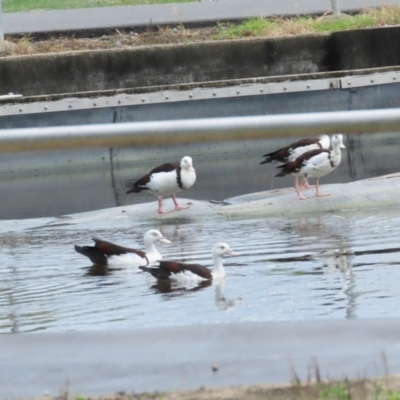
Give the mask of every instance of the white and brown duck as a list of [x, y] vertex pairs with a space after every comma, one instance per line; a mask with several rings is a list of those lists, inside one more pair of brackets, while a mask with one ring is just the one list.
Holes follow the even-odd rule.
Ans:
[[[293, 161], [306, 152], [311, 150], [320, 149], [329, 149], [330, 145], [330, 140], [329, 136], [324, 134], [316, 138], [307, 138], [299, 140], [289, 145], [270, 153], [264, 154], [265, 159], [259, 163], [260, 165], [264, 164], [277, 162], [284, 164]], [[296, 191], [298, 188], [298, 178], [299, 177], [295, 176], [295, 185]], [[307, 180], [305, 187], [309, 187]]]
[[317, 149], [306, 152], [301, 155], [294, 160], [277, 167], [282, 170], [275, 176], [280, 177], [291, 174], [300, 177], [301, 181], [296, 190], [297, 193], [300, 199], [308, 199], [300, 193], [304, 187], [304, 182], [308, 177], [316, 179], [315, 188], [317, 197], [329, 196], [329, 193], [324, 194], [319, 191], [319, 178], [326, 175], [336, 169], [339, 165], [341, 161], [341, 149], [345, 147], [343, 143], [343, 134], [336, 134], [332, 136], [332, 150], [324, 149]]
[[158, 251], [155, 245], [157, 242], [164, 243], [172, 243], [167, 239], [157, 230], [149, 230], [144, 236], [145, 251], [144, 251], [122, 246], [96, 238], [92, 238], [96, 245], [92, 246], [74, 246], [75, 251], [89, 258], [94, 265], [123, 266], [146, 266], [162, 259], [162, 255]]
[[158, 213], [166, 213], [171, 211], [165, 211], [162, 206], [162, 196], [171, 196], [175, 206], [175, 210], [181, 210], [186, 209], [190, 206], [188, 205], [183, 206], [178, 204], [175, 195], [182, 190], [186, 190], [193, 186], [196, 180], [196, 174], [191, 157], [187, 156], [182, 158], [181, 162], [163, 164], [155, 168], [135, 182], [132, 189], [128, 190], [126, 194], [133, 193], [138, 193], [144, 190], [148, 190], [157, 195], [158, 195]]
[[223, 266], [223, 256], [235, 256], [240, 254], [235, 252], [225, 243], [219, 242], [214, 245], [212, 249], [212, 257], [214, 266], [213, 270], [199, 264], [193, 264], [170, 261], [160, 261], [158, 267], [140, 267], [140, 269], [151, 274], [154, 277], [159, 280], [170, 280], [175, 282], [184, 284], [189, 282], [198, 283], [205, 281], [212, 281], [220, 279], [226, 276], [225, 270]]

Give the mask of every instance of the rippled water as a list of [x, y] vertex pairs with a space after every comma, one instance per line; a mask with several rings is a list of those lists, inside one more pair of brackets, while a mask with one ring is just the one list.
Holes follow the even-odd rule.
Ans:
[[[2, 258], [2, 277], [0, 285], [0, 332], [56, 331], [131, 328], [221, 322], [288, 320], [335, 319], [399, 316], [400, 286], [400, 248], [398, 242], [400, 226], [400, 210], [380, 212], [376, 210], [372, 213], [325, 215], [308, 218], [278, 219], [215, 220], [208, 219], [191, 223], [159, 225], [139, 224], [129, 218], [94, 221], [82, 224], [35, 228], [31, 220], [15, 222], [15, 229], [4, 228], [1, 236]], [[225, 264], [227, 273], [225, 284], [183, 289], [157, 286], [153, 278], [145, 273], [136, 273], [131, 270], [97, 271], [90, 269], [88, 260], [73, 251], [73, 244], [89, 244], [91, 237], [96, 236], [126, 245], [141, 246], [143, 233], [149, 228], [159, 228], [173, 244], [157, 246], [165, 258], [199, 262], [209, 266], [211, 262], [210, 249], [216, 241], [226, 241], [241, 256], [226, 258]]]

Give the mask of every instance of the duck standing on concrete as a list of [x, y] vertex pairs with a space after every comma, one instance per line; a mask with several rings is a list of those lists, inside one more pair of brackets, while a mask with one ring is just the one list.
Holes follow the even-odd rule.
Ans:
[[[329, 149], [330, 145], [330, 140], [329, 136], [324, 134], [318, 137], [320, 138], [310, 138], [302, 139], [289, 145], [282, 148], [273, 152], [262, 155], [266, 159], [259, 163], [260, 165], [273, 162], [286, 163], [293, 161], [305, 152], [316, 149]], [[295, 185], [296, 191], [298, 188], [298, 178], [299, 177], [295, 176]], [[305, 188], [309, 187], [307, 180], [305, 183]]]
[[341, 153], [340, 149], [345, 147], [343, 143], [343, 134], [336, 134], [332, 136], [332, 150], [322, 149], [317, 149], [305, 152], [294, 160], [277, 167], [282, 170], [275, 177], [281, 177], [289, 174], [293, 174], [301, 178], [301, 182], [296, 189], [296, 191], [300, 199], [307, 199], [307, 197], [302, 196], [301, 191], [304, 187], [305, 179], [309, 177], [316, 179], [315, 187], [317, 197], [329, 196], [331, 194], [324, 194], [319, 192], [319, 178], [328, 174], [338, 167], [341, 161]]
[[183, 206], [179, 205], [176, 199], [175, 194], [183, 190], [189, 189], [196, 182], [196, 173], [193, 167], [192, 158], [188, 156], [182, 158], [181, 163], [166, 163], [155, 168], [135, 182], [132, 189], [129, 190], [125, 193], [138, 193], [144, 190], [148, 190], [158, 195], [158, 213], [166, 213], [171, 211], [165, 211], [162, 207], [162, 196], [171, 196], [175, 206], [175, 210], [181, 210], [189, 208], [189, 205]]
[[200, 283], [208, 280], [213, 281], [219, 279], [224, 278], [226, 274], [223, 265], [222, 258], [226, 255], [235, 256], [239, 254], [230, 249], [230, 247], [225, 243], [220, 242], [215, 244], [212, 249], [212, 255], [214, 266], [214, 270], [212, 271], [207, 267], [197, 264], [191, 264], [172, 261], [160, 261], [158, 267], [139, 267], [144, 271], [148, 272], [158, 280], [170, 280], [174, 282], [183, 284], [192, 283]]
[[122, 246], [96, 238], [92, 238], [96, 246], [74, 246], [75, 251], [89, 258], [94, 265], [125, 266], [146, 266], [162, 259], [162, 255], [157, 250], [154, 244], [158, 242], [165, 243], [171, 243], [157, 230], [149, 230], [144, 236], [145, 251], [138, 250]]

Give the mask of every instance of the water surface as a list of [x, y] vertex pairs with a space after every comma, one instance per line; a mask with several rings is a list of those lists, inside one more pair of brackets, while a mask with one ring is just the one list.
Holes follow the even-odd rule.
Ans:
[[[156, 226], [145, 223], [139, 225], [131, 218], [93, 221], [83, 224], [30, 228], [29, 221], [16, 223], [16, 228], [1, 235], [2, 258], [2, 281], [0, 285], [0, 333], [16, 332], [118, 329], [211, 323], [222, 323], [252, 321], [286, 321], [328, 319], [347, 319], [377, 317], [398, 317], [400, 313], [397, 305], [400, 300], [400, 248], [398, 244], [400, 217], [399, 210], [381, 212], [316, 216], [311, 218], [220, 220], [216, 223], [213, 219], [180, 224], [170, 223]], [[74, 251], [73, 244], [90, 244], [90, 238], [96, 236], [125, 245], [141, 247], [143, 233], [150, 228], [159, 228], [173, 244], [158, 246], [165, 258], [211, 264], [210, 249], [216, 241], [226, 241], [240, 256], [226, 258], [227, 276], [223, 284], [184, 288], [158, 286], [151, 276], [131, 270], [106, 271], [91, 268], [88, 260]]]

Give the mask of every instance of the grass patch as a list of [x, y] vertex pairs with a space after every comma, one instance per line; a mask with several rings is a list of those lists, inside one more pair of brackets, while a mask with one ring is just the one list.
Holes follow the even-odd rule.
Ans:
[[3, 9], [4, 13], [11, 12], [29, 11], [42, 9], [47, 10], [63, 9], [84, 8], [98, 7], [115, 6], [138, 5], [160, 4], [171, 3], [182, 3], [195, 2], [200, 0], [55, 0], [3, 0]]
[[351, 396], [350, 392], [348, 388], [345, 384], [344, 382], [341, 382], [335, 385], [328, 385], [322, 389], [320, 390], [319, 395], [320, 399], [335, 400], [351, 400]]
[[188, 391], [157, 392], [137, 394], [130, 394], [122, 392], [109, 396], [104, 396], [88, 397], [80, 395], [75, 397], [66, 392], [56, 398], [38, 398], [33, 400], [227, 400], [235, 399], [258, 400], [400, 400], [400, 393], [399, 388], [400, 378], [396, 376], [379, 379], [342, 380], [340, 381], [320, 382], [277, 386], [255, 385], [229, 387], [213, 389], [202, 387], [196, 390]]
[[[227, 40], [253, 37], [270, 38], [329, 32], [383, 26], [400, 25], [400, 6], [384, 6], [378, 9], [367, 9], [359, 14], [343, 19], [336, 20], [319, 17], [271, 18], [255, 18], [244, 21], [240, 24], [228, 23], [221, 23], [210, 27], [188, 28], [182, 25], [172, 27], [168, 26], [155, 27], [144, 32], [135, 32], [135, 30], [121, 30], [115, 29], [114, 33], [90, 38], [59, 35], [45, 39], [38, 39], [33, 36], [7, 36], [7, 40], [15, 45], [13, 50], [0, 56], [33, 54], [54, 52], [58, 53], [63, 52], [86, 50], [99, 50], [121, 48], [130, 48], [143, 46], [181, 44], [186, 43], [199, 43], [212, 40]], [[72, 3], [79, 0], [67, 0]], [[87, 4], [94, 0], [87, 0]]]
[[400, 6], [383, 6], [377, 9], [367, 9], [358, 14], [341, 19], [332, 19], [325, 16], [321, 17], [268, 18], [255, 18], [247, 20], [238, 25], [226, 24], [219, 24], [217, 33], [212, 38], [218, 40], [225, 39], [238, 39], [246, 37], [270, 37], [291, 36], [303, 34], [308, 34], [319, 33], [384, 26], [396, 25], [400, 24]]

